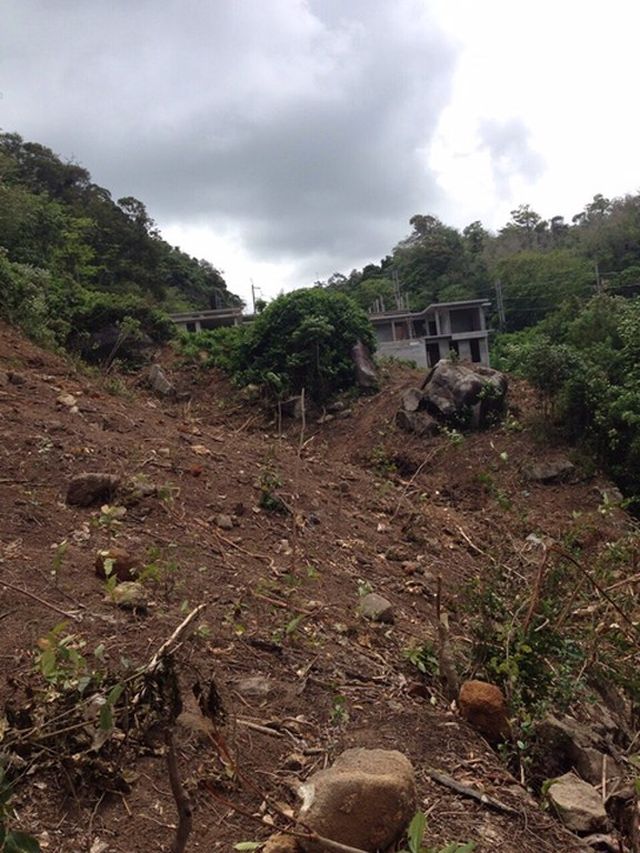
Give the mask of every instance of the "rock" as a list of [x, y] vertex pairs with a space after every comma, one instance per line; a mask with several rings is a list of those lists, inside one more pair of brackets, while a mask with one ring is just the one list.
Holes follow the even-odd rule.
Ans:
[[262, 849], [262, 853], [302, 853], [302, 849], [295, 838], [289, 835], [282, 833], [276, 833], [268, 838], [266, 844]]
[[265, 699], [274, 692], [274, 683], [268, 678], [261, 675], [254, 675], [238, 680], [235, 684], [235, 688], [241, 695], [252, 698]]
[[61, 393], [57, 398], [56, 402], [61, 405], [65, 406], [70, 409], [76, 407], [77, 403], [77, 399], [74, 395], [67, 393]]
[[346, 419], [352, 416], [352, 409], [348, 408], [346, 408], [336, 414], [335, 417], [338, 419]]
[[360, 389], [374, 391], [378, 389], [378, 379], [375, 365], [368, 350], [362, 342], [358, 341], [352, 349], [351, 354], [355, 369], [356, 383]]
[[118, 490], [121, 481], [117, 476], [105, 473], [83, 473], [74, 477], [68, 485], [66, 501], [69, 505], [80, 506], [88, 506], [100, 502], [110, 501]]
[[337, 414], [345, 410], [346, 404], [342, 401], [337, 400], [326, 405], [326, 412], [332, 414]]
[[495, 743], [506, 738], [510, 735], [510, 727], [508, 719], [508, 711], [505, 698], [501, 689], [495, 685], [477, 680], [470, 680], [463, 683], [459, 691], [458, 704], [463, 718], [468, 721], [470, 725], [486, 737], [490, 742]]
[[484, 365], [453, 362], [447, 359], [441, 359], [429, 373], [423, 385], [421, 406], [437, 418], [474, 429], [479, 429], [495, 421], [504, 411], [508, 383], [505, 375]]
[[545, 756], [544, 765], [547, 775], [558, 776], [571, 770], [575, 769], [582, 779], [596, 785], [602, 782], [603, 763], [606, 758], [606, 775], [609, 780], [621, 776], [622, 772], [616, 761], [597, 748], [601, 741], [593, 731], [567, 716], [559, 719], [550, 714], [538, 726], [536, 732], [538, 742]]
[[545, 484], [550, 484], [565, 481], [574, 473], [575, 467], [567, 458], [561, 458], [554, 461], [536, 463], [530, 466], [525, 473], [525, 477], [530, 481]]
[[396, 413], [395, 422], [398, 428], [406, 432], [413, 433], [420, 437], [434, 436], [438, 433], [440, 428], [436, 420], [427, 412], [423, 410], [413, 411], [406, 411], [402, 409]]
[[422, 402], [423, 395], [421, 389], [411, 388], [403, 392], [402, 397], [402, 409], [406, 412], [410, 413], [415, 412], [419, 409]]
[[230, 515], [224, 514], [220, 514], [216, 516], [216, 524], [220, 529], [227, 530], [232, 530], [234, 526], [233, 519]]
[[176, 390], [173, 384], [167, 378], [163, 370], [159, 364], [155, 363], [150, 366], [148, 377], [148, 382], [151, 388], [158, 396], [171, 398], [176, 396]]
[[301, 420], [303, 416], [304, 411], [302, 397], [301, 395], [296, 395], [280, 402], [280, 411], [283, 416], [291, 418], [295, 420]]
[[[130, 581], [136, 577], [137, 571], [140, 565], [140, 561], [129, 553], [126, 549], [117, 547], [111, 547], [97, 552], [95, 563], [95, 573], [97, 577], [105, 580], [109, 577], [116, 577], [119, 582], [123, 582]], [[111, 561], [111, 565], [109, 573], [107, 573], [106, 565], [107, 561]]]
[[[344, 751], [331, 767], [313, 774], [300, 789], [303, 802], [299, 815], [301, 822], [320, 835], [333, 841], [365, 851], [385, 850], [399, 837], [414, 814], [416, 802], [415, 779], [412, 765], [402, 753], [390, 750], [355, 748]], [[302, 846], [308, 851], [320, 851], [319, 846], [305, 841]]]
[[121, 503], [127, 506], [134, 506], [138, 504], [146, 498], [156, 496], [158, 492], [157, 486], [147, 480], [144, 475], [135, 475], [126, 482], [120, 491], [120, 499]]
[[21, 386], [26, 384], [26, 378], [24, 375], [14, 371], [7, 371], [8, 382], [16, 386]]
[[547, 798], [561, 821], [568, 829], [574, 832], [583, 834], [599, 832], [608, 828], [609, 822], [600, 794], [592, 785], [580, 779], [574, 773], [568, 773], [550, 782], [547, 792]]
[[114, 587], [106, 597], [105, 600], [117, 606], [127, 609], [144, 611], [147, 607], [147, 600], [144, 588], [140, 583], [133, 581], [124, 581]]
[[359, 612], [362, 617], [371, 621], [386, 623], [394, 623], [394, 618], [393, 605], [385, 597], [373, 592], [365, 595], [361, 598], [359, 606]]

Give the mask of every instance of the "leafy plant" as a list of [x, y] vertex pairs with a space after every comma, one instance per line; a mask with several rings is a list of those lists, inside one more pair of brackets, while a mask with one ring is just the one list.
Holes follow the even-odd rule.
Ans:
[[35, 838], [21, 831], [9, 828], [15, 817], [15, 812], [10, 802], [14, 790], [7, 780], [3, 768], [0, 767], [0, 849], [5, 853], [41, 853], [41, 847]]
[[403, 656], [424, 675], [436, 675], [438, 671], [438, 659], [436, 651], [433, 645], [427, 641], [422, 644], [410, 647], [403, 651]]
[[453, 842], [439, 848], [425, 846], [424, 841], [424, 837], [426, 829], [426, 815], [421, 811], [417, 811], [407, 829], [407, 847], [399, 851], [399, 853], [472, 853], [475, 849], [475, 842], [470, 842], [462, 843]]

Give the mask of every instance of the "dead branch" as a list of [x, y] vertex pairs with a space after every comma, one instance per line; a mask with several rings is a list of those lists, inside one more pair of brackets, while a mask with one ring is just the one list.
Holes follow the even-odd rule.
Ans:
[[184, 853], [188, 839], [192, 829], [192, 803], [181, 782], [179, 775], [172, 728], [168, 727], [165, 731], [165, 742], [167, 749], [166, 757], [171, 790], [177, 807], [178, 815], [178, 822], [175, 838], [171, 848], [171, 853]]
[[436, 447], [428, 454], [413, 474], [405, 485], [396, 506], [392, 516], [391, 517], [391, 522], [393, 522], [397, 516], [401, 505], [406, 496], [408, 491], [415, 480], [429, 461], [431, 461], [436, 454], [440, 451], [441, 447]]
[[517, 810], [503, 803], [495, 798], [467, 785], [463, 784], [447, 774], [432, 768], [426, 767], [425, 769], [428, 775], [435, 781], [440, 784], [449, 788], [462, 795], [470, 798], [489, 808], [506, 814], [515, 815], [521, 814]]
[[438, 624], [438, 661], [440, 678], [444, 681], [449, 699], [457, 699], [459, 691], [459, 679], [450, 640], [447, 616], [441, 610], [442, 576], [438, 574], [436, 596], [436, 616]]
[[50, 602], [43, 599], [27, 590], [12, 584], [4, 580], [0, 581], [0, 585], [12, 590], [32, 599], [46, 607], [73, 621], [81, 621], [82, 617], [78, 614], [74, 614], [63, 610]]
[[166, 655], [175, 650], [175, 647], [187, 629], [198, 615], [208, 606], [204, 603], [199, 605], [191, 611], [174, 631], [170, 637], [161, 645], [143, 671], [144, 672], [150, 673], [157, 668], [162, 658]]
[[549, 550], [552, 550], [576, 566], [593, 586], [596, 590], [613, 608], [623, 620], [623, 621], [629, 625], [637, 637], [640, 637], [640, 629], [610, 596], [607, 592], [580, 562], [569, 553], [555, 543], [551, 545]]
[[539, 604], [543, 585], [546, 567], [548, 559], [548, 550], [546, 546], [543, 546], [543, 557], [538, 570], [532, 592], [530, 604], [522, 628], [524, 634], [526, 635], [527, 631]]

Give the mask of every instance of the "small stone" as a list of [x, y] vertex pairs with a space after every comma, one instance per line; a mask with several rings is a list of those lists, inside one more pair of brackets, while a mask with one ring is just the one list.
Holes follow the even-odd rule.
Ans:
[[336, 414], [335, 417], [339, 419], [346, 419], [352, 416], [352, 409], [348, 408], [346, 408]]
[[105, 600], [117, 606], [127, 609], [144, 611], [147, 607], [147, 600], [144, 588], [140, 583], [133, 581], [125, 581], [115, 586]]
[[220, 528], [224, 530], [232, 530], [234, 526], [233, 520], [232, 516], [225, 514], [219, 514], [216, 518], [216, 525]]
[[74, 477], [69, 483], [66, 498], [67, 504], [77, 506], [89, 506], [93, 504], [111, 500], [116, 492], [120, 484], [120, 479], [116, 476], [105, 473], [83, 473]]
[[469, 722], [471, 726], [487, 738], [490, 742], [495, 743], [508, 737], [510, 733], [506, 701], [502, 690], [495, 685], [477, 680], [468, 680], [462, 684], [458, 699], [458, 704], [463, 718]]
[[16, 386], [21, 386], [26, 384], [26, 379], [24, 375], [13, 371], [8, 371], [7, 373], [8, 381], [12, 384]]
[[562, 823], [571, 831], [584, 834], [597, 832], [608, 829], [609, 823], [607, 814], [598, 791], [590, 784], [580, 779], [574, 773], [568, 773], [552, 781], [547, 791], [548, 799]]
[[387, 599], [380, 595], [372, 592], [362, 597], [359, 606], [360, 615], [366, 619], [376, 622], [389, 623], [394, 623], [394, 618], [393, 605]]
[[61, 393], [57, 398], [57, 403], [71, 409], [77, 406], [77, 398], [71, 394], [67, 393]]
[[[117, 547], [113, 547], [99, 551], [96, 556], [95, 565], [95, 572], [97, 577], [105, 580], [109, 577], [116, 577], [119, 582], [130, 581], [136, 576], [140, 561], [129, 553], [126, 549]], [[109, 561], [110, 569], [107, 575], [107, 565]]]
[[591, 849], [597, 851], [603, 851], [603, 853], [619, 853], [620, 849], [621, 849], [616, 838], [612, 835], [598, 834], [595, 834], [584, 837], [584, 843]]
[[263, 849], [263, 853], [302, 853], [302, 849], [294, 837], [283, 833], [276, 833], [268, 838], [266, 843]]
[[[385, 850], [400, 836], [415, 812], [416, 799], [414, 770], [409, 760], [400, 752], [391, 750], [356, 748], [347, 750], [340, 755], [331, 767], [313, 774], [299, 790], [303, 801], [300, 811], [300, 821], [318, 834], [338, 843], [365, 851]], [[303, 849], [315, 853], [321, 849], [312, 843], [303, 842]]]
[[332, 414], [336, 414], [344, 411], [346, 407], [344, 402], [340, 401], [336, 401], [329, 403], [326, 407], [326, 412]]
[[289, 770], [294, 772], [298, 772], [304, 769], [306, 763], [303, 755], [299, 753], [292, 753], [286, 757], [282, 764], [283, 769]]
[[254, 675], [239, 680], [235, 685], [235, 689], [243, 696], [260, 699], [266, 699], [274, 690], [274, 683], [268, 678], [261, 675]]

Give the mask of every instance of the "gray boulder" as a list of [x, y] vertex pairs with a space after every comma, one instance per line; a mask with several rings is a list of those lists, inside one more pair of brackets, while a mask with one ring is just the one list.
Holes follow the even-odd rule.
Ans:
[[483, 365], [458, 362], [442, 359], [431, 370], [423, 383], [421, 408], [425, 408], [429, 413], [442, 420], [477, 429], [481, 428], [496, 420], [503, 413], [508, 385], [506, 375]]
[[440, 430], [438, 423], [427, 411], [421, 410], [408, 411], [403, 408], [396, 413], [395, 421], [398, 428], [406, 432], [412, 433], [420, 437], [427, 437], [436, 435]]
[[592, 729], [567, 716], [559, 718], [549, 714], [539, 725], [536, 732], [538, 743], [542, 747], [545, 757], [545, 770], [552, 775], [559, 775], [573, 769], [586, 781], [596, 785], [601, 783], [604, 768], [606, 777], [610, 780], [622, 775], [621, 769], [615, 760], [600, 748], [602, 745], [600, 739]]
[[567, 773], [551, 782], [547, 792], [548, 800], [561, 822], [570, 830], [579, 834], [596, 833], [608, 829], [609, 821], [600, 795], [595, 788], [572, 773]]
[[176, 390], [173, 384], [167, 378], [162, 368], [159, 364], [155, 363], [150, 366], [148, 377], [148, 381], [151, 388], [158, 396], [172, 398], [176, 396]]
[[575, 466], [566, 458], [561, 458], [556, 460], [536, 463], [530, 466], [525, 473], [526, 479], [533, 482], [538, 482], [544, 484], [550, 484], [565, 481], [571, 477], [575, 470]]
[[393, 605], [385, 597], [373, 592], [363, 596], [360, 602], [359, 609], [360, 615], [371, 621], [387, 623], [394, 623], [394, 618]]
[[[364, 851], [386, 850], [401, 834], [413, 816], [416, 805], [415, 777], [412, 765], [401, 752], [389, 750], [357, 748], [347, 750], [339, 756], [331, 767], [313, 774], [299, 790], [303, 801], [299, 816], [300, 822], [324, 838]], [[304, 841], [304, 850], [314, 853], [324, 849], [315, 843]]]

